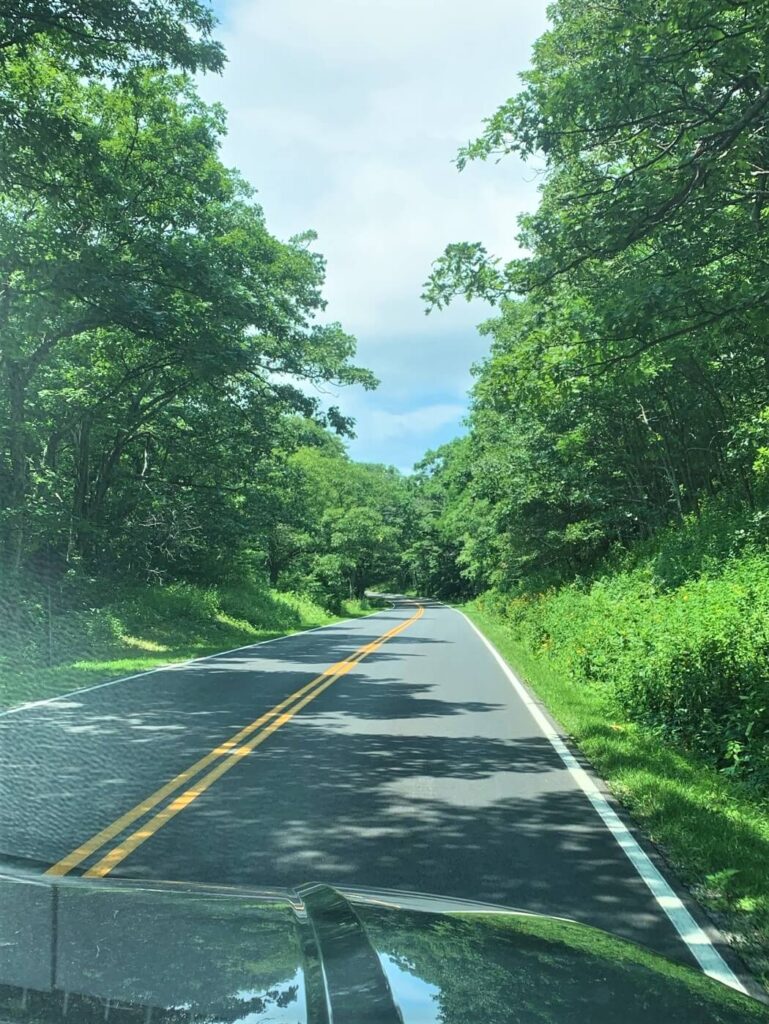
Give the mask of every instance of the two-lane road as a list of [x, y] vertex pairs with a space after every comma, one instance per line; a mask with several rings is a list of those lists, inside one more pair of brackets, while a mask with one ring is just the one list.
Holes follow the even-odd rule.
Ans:
[[235, 885], [294, 886], [308, 881], [411, 890], [473, 899], [580, 920], [634, 939], [690, 963], [698, 942], [719, 958], [701, 931], [687, 947], [662, 908], [672, 891], [653, 893], [626, 853], [629, 833], [612, 833], [548, 737], [543, 723], [465, 617], [446, 606], [400, 601], [395, 607], [367, 617], [95, 688], [0, 716], [0, 856], [30, 859], [53, 873], [174, 879]]

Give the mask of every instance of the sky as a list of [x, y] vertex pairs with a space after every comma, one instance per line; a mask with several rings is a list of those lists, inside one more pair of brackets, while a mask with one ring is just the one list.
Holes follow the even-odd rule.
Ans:
[[483, 118], [517, 90], [518, 74], [528, 66], [532, 44], [546, 27], [544, 0], [216, 0], [220, 37], [229, 57], [223, 76], [207, 76], [200, 85], [205, 99], [221, 101], [229, 112], [229, 134], [222, 149], [225, 163], [238, 168], [257, 189], [271, 232], [284, 239], [310, 228], [318, 232], [317, 250], [328, 259], [325, 320], [338, 320], [358, 341], [357, 362], [373, 370], [382, 382], [375, 393], [348, 387], [322, 397], [356, 419], [356, 439], [348, 446], [354, 459], [391, 463], [406, 472], [427, 452], [462, 432], [472, 365], [484, 356], [489, 343], [475, 328], [492, 313], [489, 307], [461, 300], [426, 317], [420, 294], [433, 262], [449, 242], [482, 241], [496, 256], [515, 256], [516, 217], [537, 204], [537, 171], [510, 157], [500, 163], [476, 163], [460, 174], [452, 162], [459, 147], [479, 133]]

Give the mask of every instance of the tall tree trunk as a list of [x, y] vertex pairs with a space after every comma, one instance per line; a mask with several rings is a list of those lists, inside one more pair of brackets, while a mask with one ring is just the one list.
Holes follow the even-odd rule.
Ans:
[[281, 564], [280, 558], [275, 545], [272, 542], [272, 537], [267, 542], [267, 564], [269, 584], [271, 588], [276, 588], [278, 583]]
[[70, 557], [75, 551], [81, 555], [85, 555], [88, 542], [87, 517], [87, 509], [90, 463], [91, 416], [86, 413], [73, 431], [74, 486], [72, 504], [70, 535]]
[[22, 367], [18, 362], [7, 360], [5, 365], [9, 402], [9, 418], [7, 428], [8, 446], [10, 461], [10, 475], [8, 495], [5, 504], [9, 515], [3, 546], [3, 564], [6, 572], [10, 578], [17, 578], [21, 565], [24, 546], [28, 474], [26, 444], [26, 378]]

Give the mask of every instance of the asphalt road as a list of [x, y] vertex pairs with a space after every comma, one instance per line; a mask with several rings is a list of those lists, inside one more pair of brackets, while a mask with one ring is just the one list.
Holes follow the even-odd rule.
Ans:
[[279, 887], [311, 882], [401, 889], [468, 898], [576, 919], [642, 942], [679, 959], [693, 963], [689, 951], [481, 639], [459, 613], [444, 606], [403, 603], [374, 615], [95, 689], [0, 717], [0, 855], [32, 860], [45, 870]]

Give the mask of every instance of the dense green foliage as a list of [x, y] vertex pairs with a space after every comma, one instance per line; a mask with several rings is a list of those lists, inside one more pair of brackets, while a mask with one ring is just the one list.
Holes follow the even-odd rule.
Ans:
[[724, 772], [742, 776], [769, 790], [769, 557], [751, 541], [744, 525], [731, 513], [711, 510], [624, 556], [618, 556], [590, 581], [578, 580], [541, 593], [488, 593], [483, 605], [506, 620], [518, 644], [575, 686], [592, 688], [601, 694], [608, 715], [662, 729], [688, 747], [699, 750]]
[[[425, 289], [428, 306], [440, 307], [456, 295], [490, 299], [498, 310], [483, 327], [491, 352], [476, 369], [466, 436], [426, 455], [409, 480], [387, 467], [352, 463], [343, 447], [354, 423], [315, 397], [333, 386], [377, 386], [370, 372], [354, 364], [355, 342], [340, 325], [323, 322], [325, 266], [311, 231], [286, 241], [271, 235], [253, 189], [220, 160], [225, 111], [200, 99], [190, 74], [223, 67], [209, 8], [198, 0], [80, 0], [0, 3], [0, 662], [5, 703], [50, 693], [360, 612], [365, 588], [376, 583], [458, 600], [480, 596], [475, 607], [542, 679], [548, 701], [641, 818], [663, 837], [686, 872], [723, 895], [737, 871], [730, 908], [769, 915], [765, 797], [769, 784], [769, 31], [769, 0], [557, 0], [520, 91], [486, 121], [481, 137], [461, 150], [458, 165], [514, 154], [543, 169], [540, 206], [520, 223], [520, 257], [503, 263], [476, 242], [448, 246]], [[703, 821], [712, 795], [727, 808], [707, 836]]]
[[507, 264], [491, 258], [480, 243], [449, 246], [425, 289], [429, 304], [441, 305], [457, 293], [499, 301], [499, 313], [482, 327], [492, 343], [489, 356], [475, 371], [469, 435], [429, 456], [415, 484], [428, 513], [413, 552], [417, 578], [434, 592], [463, 597], [494, 589], [524, 647], [555, 664], [574, 685], [602, 688], [624, 715], [665, 729], [724, 769], [769, 783], [769, 672], [767, 510], [769, 402], [769, 294], [766, 277], [769, 169], [769, 5], [755, 0], [630, 0], [609, 4], [592, 0], [560, 0], [550, 8], [552, 26], [537, 43], [520, 91], [486, 121], [483, 134], [460, 153], [459, 164], [513, 153], [544, 165], [537, 212], [522, 218], [519, 242], [525, 254]]
[[371, 373], [353, 364], [355, 342], [338, 324], [322, 323], [324, 260], [313, 249], [312, 231], [283, 242], [271, 235], [252, 189], [219, 159], [225, 112], [201, 101], [187, 72], [222, 67], [222, 50], [211, 38], [212, 13], [197, 0], [122, 0], [117, 3], [0, 5], [0, 454], [0, 608], [11, 633], [33, 629], [42, 604], [75, 612], [92, 604], [89, 579], [118, 584], [187, 581], [203, 587], [233, 581], [308, 590], [334, 610], [372, 581], [396, 574], [404, 482], [391, 470], [353, 465], [338, 438], [351, 435], [352, 421], [314, 397], [330, 385], [377, 385]]
[[298, 590], [305, 590], [321, 600], [325, 597], [335, 608], [343, 598], [363, 598], [365, 587], [376, 582], [397, 581], [401, 574], [401, 552], [404, 544], [409, 493], [406, 483], [396, 470], [375, 464], [351, 463], [329, 449], [305, 448], [296, 452], [288, 461], [293, 480], [284, 493], [285, 509], [267, 541], [272, 582]]

